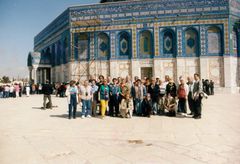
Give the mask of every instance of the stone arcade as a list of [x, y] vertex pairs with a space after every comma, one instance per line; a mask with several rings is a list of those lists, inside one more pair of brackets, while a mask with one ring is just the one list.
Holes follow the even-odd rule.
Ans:
[[201, 78], [214, 80], [217, 87], [227, 91], [236, 92], [240, 84], [240, 59], [240, 0], [152, 0], [126, 1], [108, 0], [103, 0], [98, 4], [77, 6], [73, 6], [68, 8], [34, 38], [34, 52], [30, 52], [28, 58], [28, 64], [31, 80], [36, 83], [41, 83], [48, 79], [52, 82], [64, 82], [74, 79], [85, 79], [91, 75], [97, 76], [101, 74], [105, 76], [117, 77], [126, 75], [143, 77], [148, 76], [157, 76], [162, 78], [166, 75], [170, 75], [176, 80], [181, 75], [186, 77], [198, 71], [201, 75]]

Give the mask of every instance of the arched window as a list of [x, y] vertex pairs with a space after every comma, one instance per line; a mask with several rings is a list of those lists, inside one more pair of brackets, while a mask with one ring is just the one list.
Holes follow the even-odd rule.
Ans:
[[152, 35], [150, 31], [142, 31], [139, 36], [139, 43], [140, 43], [139, 47], [139, 51], [141, 56], [152, 55], [153, 45], [152, 39]]
[[220, 54], [222, 53], [221, 36], [221, 32], [219, 28], [217, 27], [209, 27], [207, 33], [208, 31], [208, 53], [211, 54]]
[[69, 54], [68, 40], [68, 37], [66, 37], [64, 38], [63, 47], [63, 63], [67, 63], [69, 60], [70, 59]]
[[79, 59], [87, 59], [89, 55], [88, 52], [89, 54], [89, 45], [88, 40], [89, 42], [88, 34], [84, 33], [81, 33], [78, 38], [78, 55]]
[[168, 30], [164, 32], [163, 35], [163, 54], [172, 54], [173, 56], [174, 52], [174, 33], [172, 31]]
[[104, 33], [100, 33], [98, 36], [98, 57], [103, 58], [109, 58], [110, 54], [110, 43], [108, 35]]
[[198, 57], [199, 55], [199, 43], [198, 34], [196, 30], [191, 28], [189, 30], [188, 28], [185, 32], [185, 52], [186, 56], [193, 56]]
[[130, 59], [131, 55], [131, 42], [129, 34], [126, 32], [121, 32], [119, 35], [119, 54], [120, 58], [122, 56], [128, 56]]

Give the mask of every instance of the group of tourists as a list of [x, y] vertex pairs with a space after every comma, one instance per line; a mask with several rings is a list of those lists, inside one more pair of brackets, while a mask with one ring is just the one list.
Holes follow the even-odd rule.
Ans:
[[[149, 79], [149, 78], [140, 79], [136, 76], [133, 82], [129, 76], [125, 78], [115, 78], [111, 79], [110, 77], [105, 78], [102, 75], [96, 80], [92, 78], [90, 80], [86, 80], [81, 83], [72, 80], [66, 88], [65, 96], [67, 96], [69, 113], [69, 119], [76, 118], [77, 105], [80, 104], [82, 109], [81, 118], [86, 118], [95, 117], [99, 115], [103, 118], [107, 115], [114, 117], [132, 118], [134, 115], [138, 116], [149, 117], [152, 115], [165, 115], [173, 117], [177, 115], [185, 116], [189, 115], [196, 119], [200, 119], [202, 111], [202, 98], [207, 98], [208, 95], [203, 91], [203, 86], [199, 74], [195, 73], [193, 77], [188, 77], [186, 82], [182, 75], [177, 83], [176, 83], [167, 75], [163, 81], [158, 78]], [[188, 108], [191, 113], [186, 113]]]
[[23, 92], [23, 88], [21, 84], [15, 83], [13, 84], [4, 84], [0, 85], [0, 98], [11, 98], [22, 97]]
[[202, 79], [203, 91], [208, 95], [214, 95], [214, 84], [213, 80], [210, 80], [210, 81], [207, 79], [203, 80], [205, 79]]
[[[167, 74], [164, 80], [157, 78], [147, 78], [141, 79], [135, 76], [133, 81], [128, 75], [126, 78], [117, 77], [119, 78], [111, 78], [109, 77], [105, 78], [101, 74], [97, 79], [91, 78], [88, 80], [77, 82], [72, 80], [68, 84], [60, 83], [56, 83], [55, 85], [51, 85], [47, 79], [46, 84], [38, 85], [33, 84], [31, 85], [11, 84], [0, 85], [0, 98], [19, 97], [24, 93], [28, 96], [31, 94], [43, 94], [44, 103], [43, 104], [43, 109], [49, 108], [52, 109], [52, 101], [51, 96], [54, 92], [56, 96], [67, 97], [68, 103], [68, 119], [76, 118], [76, 114], [78, 103], [81, 108], [81, 118], [86, 118], [95, 117], [99, 115], [103, 118], [107, 115], [113, 117], [133, 118], [133, 115], [138, 116], [149, 117], [152, 115], [165, 115], [173, 117], [177, 115], [186, 116], [191, 116], [196, 119], [200, 119], [202, 111], [202, 98], [207, 98], [208, 95], [214, 95], [214, 82], [211, 80], [204, 80], [200, 81], [200, 76], [196, 72], [193, 77], [187, 77], [186, 81], [182, 76], [179, 77], [178, 82], [175, 83]], [[190, 113], [186, 113], [189, 109]]]

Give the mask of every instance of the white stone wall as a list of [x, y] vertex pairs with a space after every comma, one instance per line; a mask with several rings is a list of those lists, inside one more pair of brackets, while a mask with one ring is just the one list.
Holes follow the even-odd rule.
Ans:
[[110, 62], [110, 76], [113, 77], [126, 77], [127, 75], [131, 75], [131, 64], [129, 60], [124, 60], [120, 61], [114, 60]]
[[164, 79], [165, 75], [168, 75], [175, 80], [176, 79], [176, 75], [174, 69], [175, 71], [176, 63], [176, 59], [154, 59], [154, 76], [156, 77], [160, 77], [160, 79]]
[[240, 73], [240, 63], [239, 58], [233, 57], [201, 57], [199, 58], [180, 58], [164, 59], [160, 58], [150, 59], [120, 60], [102, 61], [80, 62], [75, 62], [64, 65], [58, 66], [52, 68], [52, 82], [63, 82], [68, 81], [72, 79], [79, 80], [81, 75], [81, 80], [87, 79], [91, 75], [95, 76], [96, 78], [100, 75], [115, 77], [124, 77], [128, 75], [141, 77], [141, 67], [153, 67], [153, 77], [160, 77], [160, 79], [164, 79], [164, 75], [168, 75], [177, 81], [179, 76], [183, 76], [185, 79], [189, 76], [193, 76], [194, 73], [200, 73], [202, 79], [209, 79], [214, 81], [216, 87], [225, 87], [230, 89], [239, 87]]
[[177, 58], [176, 61], [176, 69], [173, 71], [176, 72], [175, 77], [176, 82], [179, 78], [181, 76], [186, 79], [188, 78], [186, 77], [193, 77], [194, 73], [200, 73], [199, 58]]
[[202, 79], [209, 79], [214, 81], [216, 87], [223, 87], [224, 85], [224, 70], [223, 57], [201, 57], [200, 60], [200, 74]]

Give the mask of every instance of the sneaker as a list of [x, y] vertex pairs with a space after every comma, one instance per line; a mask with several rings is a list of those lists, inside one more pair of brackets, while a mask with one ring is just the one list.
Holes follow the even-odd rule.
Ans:
[[87, 118], [91, 118], [91, 116], [89, 115], [87, 115]]
[[83, 115], [80, 117], [83, 119], [86, 117]]

